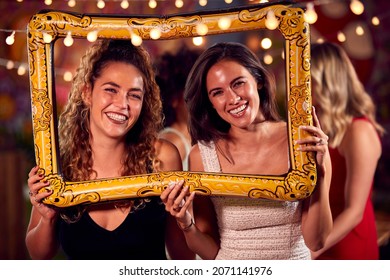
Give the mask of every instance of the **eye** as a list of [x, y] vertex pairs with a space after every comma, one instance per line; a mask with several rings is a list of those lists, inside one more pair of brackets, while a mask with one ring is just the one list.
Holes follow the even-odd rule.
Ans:
[[244, 79], [240, 79], [236, 81], [235, 81], [232, 86], [234, 89], [238, 88], [244, 85], [246, 82]]
[[223, 93], [223, 90], [219, 89], [218, 90], [214, 90], [210, 92], [210, 95], [213, 97], [220, 95]]
[[106, 87], [108, 88], [104, 88], [104, 91], [109, 93], [114, 94], [118, 93], [117, 89], [113, 87]]
[[141, 100], [143, 99], [143, 95], [142, 91], [131, 91], [128, 93], [128, 97], [130, 97], [132, 99], [137, 100]]

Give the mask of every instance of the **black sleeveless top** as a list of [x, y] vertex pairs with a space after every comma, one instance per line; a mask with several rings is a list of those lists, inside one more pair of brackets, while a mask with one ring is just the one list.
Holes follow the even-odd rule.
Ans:
[[165, 251], [165, 230], [166, 212], [160, 198], [154, 196], [150, 201], [145, 203], [145, 207], [129, 213], [124, 222], [113, 231], [109, 231], [101, 227], [92, 220], [86, 210], [78, 222], [68, 224], [60, 218], [59, 227], [59, 237], [60, 243], [64, 252], [69, 259], [102, 259], [106, 260], [113, 259], [144, 260], [163, 260], [167, 259]]

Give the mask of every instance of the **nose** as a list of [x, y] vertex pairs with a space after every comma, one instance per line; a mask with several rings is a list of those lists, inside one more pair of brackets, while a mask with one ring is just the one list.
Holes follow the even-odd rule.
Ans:
[[241, 99], [241, 98], [233, 89], [229, 88], [228, 93], [229, 91], [229, 98], [228, 96], [230, 104], [237, 104]]
[[115, 95], [114, 104], [120, 108], [124, 108], [127, 109], [129, 105], [129, 102], [127, 97], [127, 93], [119, 92], [121, 93], [119, 93]]

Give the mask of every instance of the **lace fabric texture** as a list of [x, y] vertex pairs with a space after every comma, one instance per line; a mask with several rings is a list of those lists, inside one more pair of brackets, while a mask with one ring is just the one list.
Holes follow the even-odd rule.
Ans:
[[[238, 197], [214, 196], [211, 199], [214, 205], [217, 217], [221, 242], [221, 247], [215, 259], [267, 259], [271, 260], [282, 259], [310, 259], [310, 252], [304, 243], [301, 228], [302, 202], [273, 201], [262, 199], [255, 199]], [[198, 142], [205, 171], [206, 172], [222, 172], [216, 151], [215, 144], [212, 142], [208, 143]]]

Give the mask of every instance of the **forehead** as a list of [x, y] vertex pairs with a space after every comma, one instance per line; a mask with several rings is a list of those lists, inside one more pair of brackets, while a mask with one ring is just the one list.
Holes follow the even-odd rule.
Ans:
[[106, 64], [102, 69], [100, 77], [97, 79], [104, 80], [111, 80], [117, 82], [115, 83], [124, 84], [135, 83], [139, 85], [143, 85], [143, 76], [141, 71], [137, 67], [132, 64], [123, 62], [119, 62], [111, 61]]
[[212, 84], [222, 82], [230, 82], [231, 80], [236, 78], [242, 76], [248, 77], [251, 76], [250, 72], [242, 65], [238, 62], [233, 60], [222, 60], [213, 65], [209, 70], [206, 77], [208, 86], [210, 84]]

